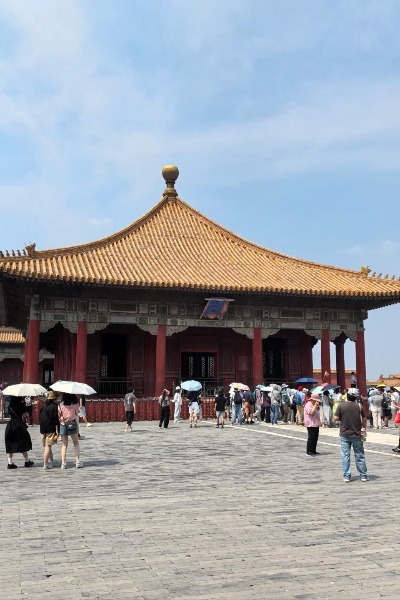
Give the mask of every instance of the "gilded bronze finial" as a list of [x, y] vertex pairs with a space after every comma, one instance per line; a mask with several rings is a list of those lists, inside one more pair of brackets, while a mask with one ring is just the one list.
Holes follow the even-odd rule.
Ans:
[[177, 193], [174, 186], [177, 179], [179, 175], [179, 170], [177, 166], [171, 165], [167, 165], [163, 167], [162, 172], [163, 177], [167, 185], [163, 193], [163, 196], [171, 196], [176, 197]]

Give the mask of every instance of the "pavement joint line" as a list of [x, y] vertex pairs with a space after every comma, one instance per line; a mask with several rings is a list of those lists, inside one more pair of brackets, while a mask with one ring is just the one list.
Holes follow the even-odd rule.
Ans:
[[[306, 438], [302, 438], [286, 434], [269, 431], [261, 431], [256, 429], [244, 428], [245, 429], [240, 428], [241, 431], [264, 434], [274, 436], [298, 440], [303, 442]], [[380, 451], [364, 448], [365, 453], [366, 452], [385, 455], [386, 456], [390, 456], [396, 458], [395, 454], [387, 452]], [[340, 443], [335, 443], [318, 440], [318, 445], [326, 445], [336, 447], [340, 447]], [[238, 429], [238, 426], [229, 424], [226, 427], [234, 429]], [[203, 422], [203, 424], [215, 427], [215, 424]]]

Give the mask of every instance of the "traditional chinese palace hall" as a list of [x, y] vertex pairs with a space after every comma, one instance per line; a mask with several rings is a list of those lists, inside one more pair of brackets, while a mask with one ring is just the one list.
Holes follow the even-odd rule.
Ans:
[[[338, 384], [345, 385], [344, 343], [355, 343], [357, 384], [364, 393], [366, 377], [364, 327], [368, 311], [400, 301], [400, 281], [371, 276], [367, 268], [356, 271], [318, 264], [287, 256], [247, 241], [204, 216], [178, 197], [175, 186], [179, 171], [175, 166], [166, 166], [162, 171], [166, 186], [161, 200], [142, 217], [121, 231], [103, 239], [83, 245], [39, 251], [34, 244], [26, 246], [24, 251], [0, 252], [0, 325], [19, 328], [26, 337], [23, 379], [28, 382], [41, 382], [40, 352], [54, 356], [54, 379], [86, 381], [104, 395], [123, 394], [128, 387], [134, 387], [138, 395], [153, 396], [183, 379], [199, 379], [207, 390], [236, 381], [254, 385], [264, 382], [294, 382], [298, 377], [313, 375], [312, 347], [320, 340], [322, 373], [336, 369]], [[330, 355], [331, 341], [335, 346], [334, 356]]]

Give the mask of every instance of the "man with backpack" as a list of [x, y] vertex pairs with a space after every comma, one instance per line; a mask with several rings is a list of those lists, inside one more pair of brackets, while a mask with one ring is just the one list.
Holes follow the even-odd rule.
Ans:
[[254, 413], [255, 397], [254, 398], [250, 391], [247, 390], [243, 392], [244, 412], [244, 416], [245, 422], [246, 424], [250, 424], [254, 423], [253, 418]]
[[289, 409], [290, 401], [289, 389], [287, 384], [283, 384], [281, 390], [281, 410], [284, 424], [287, 424], [288, 422]]
[[231, 424], [234, 425], [237, 418], [238, 424], [242, 424], [242, 410], [243, 396], [241, 392], [238, 388], [235, 388], [233, 396], [232, 405], [232, 409]]
[[296, 407], [296, 425], [304, 425], [304, 409], [306, 393], [309, 390], [305, 390], [302, 386], [299, 386], [297, 391], [294, 396], [293, 400]]

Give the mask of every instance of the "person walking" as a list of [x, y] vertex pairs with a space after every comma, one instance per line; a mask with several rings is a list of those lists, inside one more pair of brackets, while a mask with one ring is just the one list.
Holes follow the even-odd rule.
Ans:
[[[336, 412], [336, 411], [342, 400], [341, 388], [339, 386], [335, 388], [334, 387], [334, 392], [332, 396], [333, 407], [332, 408], [332, 416], [337, 413]], [[335, 427], [339, 427], [339, 423], [333, 422], [333, 426]]]
[[194, 426], [197, 427], [197, 425], [200, 409], [198, 402], [198, 392], [194, 391], [190, 391], [187, 396], [189, 408], [189, 423], [190, 427]]
[[[397, 391], [395, 387], [391, 387], [390, 390], [391, 391], [390, 398], [390, 402], [391, 416], [394, 424], [397, 413], [397, 412], [400, 408], [400, 395], [398, 391]], [[395, 426], [396, 428], [396, 423]]]
[[289, 389], [287, 384], [283, 384], [281, 390], [281, 410], [284, 424], [288, 424], [289, 417], [290, 403], [290, 396]]
[[76, 395], [68, 393], [63, 393], [61, 401], [58, 407], [58, 416], [60, 424], [60, 432], [62, 441], [61, 454], [61, 469], [67, 469], [66, 457], [69, 437], [71, 437], [74, 446], [75, 460], [76, 468], [82, 468], [83, 464], [80, 460], [80, 450], [78, 434], [79, 401]]
[[45, 403], [40, 412], [39, 417], [40, 430], [42, 441], [42, 445], [44, 449], [44, 456], [43, 469], [46, 470], [52, 469], [56, 463], [53, 456], [52, 447], [54, 443], [57, 443], [60, 424], [58, 414], [58, 408], [56, 401], [58, 397], [58, 393], [52, 390], [50, 390], [47, 396]]
[[332, 402], [330, 394], [328, 390], [325, 390], [322, 395], [322, 423], [323, 427], [330, 427], [332, 418]]
[[13, 461], [13, 455], [21, 452], [25, 460], [25, 467], [32, 467], [35, 463], [29, 459], [28, 453], [32, 448], [32, 443], [30, 435], [27, 429], [28, 427], [26, 422], [28, 417], [26, 410], [25, 399], [12, 396], [10, 400], [8, 411], [10, 419], [7, 424], [5, 431], [5, 445], [8, 462], [7, 469], [16, 469], [17, 465]]
[[134, 389], [132, 389], [124, 396], [124, 405], [126, 417], [126, 423], [125, 432], [132, 431], [132, 423], [134, 419], [134, 415], [136, 408], [136, 402], [137, 398], [134, 394]]
[[243, 397], [241, 392], [237, 387], [234, 392], [233, 400], [232, 405], [232, 409], [231, 424], [234, 425], [237, 418], [238, 424], [242, 424], [242, 409]]
[[296, 425], [304, 425], [304, 410], [306, 395], [306, 389], [301, 386], [298, 386], [298, 390], [295, 394], [293, 399], [296, 406]]
[[279, 385], [274, 384], [270, 393], [271, 403], [271, 425], [278, 425], [278, 420], [280, 412], [281, 396], [281, 389]]
[[340, 403], [333, 420], [340, 421], [340, 441], [343, 477], [343, 481], [347, 483], [351, 481], [350, 450], [353, 448], [355, 459], [356, 467], [359, 473], [361, 482], [365, 482], [369, 481], [367, 470], [363, 441], [366, 435], [366, 413], [362, 405], [356, 402], [358, 395], [358, 390], [354, 388], [350, 388], [347, 393], [347, 401]]
[[374, 389], [370, 391], [369, 399], [370, 409], [372, 414], [373, 426], [374, 429], [381, 429], [382, 408], [383, 396], [378, 389]]
[[268, 423], [272, 422], [271, 421], [271, 401], [269, 393], [270, 392], [264, 391], [262, 393], [262, 399], [261, 410], [260, 415], [261, 421]]
[[219, 388], [219, 389], [215, 398], [215, 409], [217, 417], [217, 421], [216, 428], [224, 427], [225, 415], [226, 399], [223, 388]]
[[182, 397], [181, 390], [180, 386], [176, 386], [175, 391], [175, 393], [172, 402], [173, 400], [174, 406], [174, 423], [179, 423], [180, 419], [182, 403]]
[[28, 395], [25, 399], [26, 410], [27, 418], [26, 422], [28, 426], [33, 426], [33, 414], [32, 397]]
[[160, 415], [159, 428], [162, 428], [164, 425], [164, 429], [168, 428], [170, 416], [170, 392], [166, 389], [164, 389], [161, 396], [160, 396], [158, 401], [160, 405]]
[[83, 421], [86, 425], [86, 427], [92, 427], [92, 423], [88, 422], [86, 415], [86, 399], [84, 395], [81, 395], [79, 401], [80, 407], [79, 414], [79, 418], [82, 418]]
[[319, 429], [321, 425], [321, 421], [319, 409], [320, 403], [320, 399], [319, 394], [313, 393], [304, 407], [304, 424], [307, 428], [308, 436], [307, 441], [306, 454], [309, 456], [315, 456], [321, 454], [316, 451], [319, 434]]

